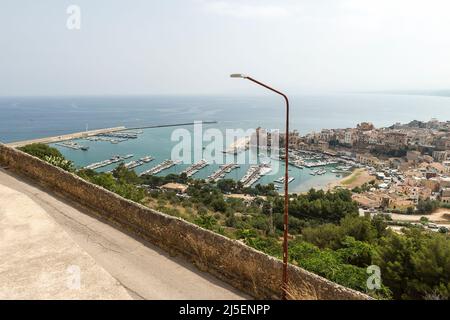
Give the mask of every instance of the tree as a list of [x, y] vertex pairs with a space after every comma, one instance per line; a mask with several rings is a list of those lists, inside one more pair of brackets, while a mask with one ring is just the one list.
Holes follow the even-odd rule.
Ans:
[[87, 170], [83, 169], [78, 171], [77, 174], [82, 178], [93, 183], [103, 187], [106, 189], [116, 193], [123, 197], [131, 200], [137, 202], [141, 202], [145, 198], [146, 194], [144, 190], [132, 184], [120, 179], [115, 179], [112, 174], [108, 173], [98, 173], [92, 170]]
[[[289, 207], [289, 214], [296, 217], [305, 219], [317, 219], [323, 222], [337, 222], [344, 217], [348, 215], [358, 215], [358, 207], [351, 197], [351, 192], [347, 190], [338, 190], [334, 192], [325, 192], [321, 190], [317, 191], [312, 189], [305, 195], [294, 196]], [[284, 203], [280, 197], [274, 201], [274, 208], [278, 212], [282, 212], [284, 207]]]
[[231, 192], [236, 189], [236, 184], [234, 180], [230, 179], [222, 179], [217, 182], [217, 186], [222, 192], [227, 193]]
[[121, 183], [136, 184], [140, 184], [141, 180], [137, 175], [134, 170], [128, 170], [122, 162], [121, 164], [114, 169], [112, 173], [114, 177], [120, 181]]
[[329, 223], [314, 227], [307, 227], [302, 230], [302, 235], [305, 240], [316, 245], [320, 248], [329, 248], [335, 250], [345, 247], [344, 241], [347, 236], [351, 237], [358, 241], [370, 243], [373, 243], [386, 232], [386, 225], [378, 220], [370, 220], [370, 218], [349, 215], [342, 219], [338, 225]]
[[218, 198], [213, 201], [212, 200], [211, 206], [215, 211], [224, 212], [226, 211], [227, 206], [224, 200], [220, 198]]
[[425, 200], [419, 199], [417, 206], [417, 212], [420, 214], [429, 214], [436, 210], [439, 206], [439, 202], [434, 200], [427, 199]]

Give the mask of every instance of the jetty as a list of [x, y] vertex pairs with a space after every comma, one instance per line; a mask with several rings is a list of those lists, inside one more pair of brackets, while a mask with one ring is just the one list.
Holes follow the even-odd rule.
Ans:
[[[283, 176], [273, 181], [276, 183], [283, 184], [285, 181], [285, 177]], [[288, 178], [288, 183], [290, 183], [295, 180], [295, 178], [291, 176], [289, 177]]]
[[304, 163], [304, 166], [309, 168], [325, 166], [338, 164], [340, 162], [331, 160], [324, 160], [326, 161], [322, 161], [314, 162]]
[[239, 165], [232, 163], [233, 164], [229, 164], [221, 165], [220, 168], [207, 178], [208, 181], [211, 181], [216, 182], [221, 179], [228, 173], [237, 168], [239, 168]]
[[162, 171], [170, 168], [181, 162], [180, 160], [175, 160], [177, 161], [171, 160], [164, 160], [163, 162], [152, 168], [141, 173], [140, 176], [147, 175], [153, 175], [158, 173]]
[[244, 176], [240, 181], [243, 185], [245, 187], [249, 187], [259, 180], [262, 176], [267, 174], [273, 170], [269, 164], [261, 164], [259, 165], [250, 166], [250, 167], [247, 172]]
[[189, 167], [181, 173], [184, 173], [188, 176], [186, 177], [190, 177], [208, 165], [207, 161], [203, 159]]
[[66, 141], [68, 142], [64, 142], [56, 143], [57, 147], [58, 146], [69, 148], [75, 150], [81, 150], [85, 151], [89, 150], [89, 147], [81, 145], [75, 142], [71, 141]]
[[145, 157], [138, 159], [140, 160], [131, 161], [125, 164], [125, 168], [130, 169], [130, 170], [143, 165], [150, 162], [154, 160], [155, 159], [151, 156], [145, 156]]
[[133, 154], [129, 154], [124, 156], [116, 155], [109, 159], [94, 163], [84, 167], [84, 169], [89, 169], [93, 170], [97, 169], [116, 163], [121, 162], [134, 156]]

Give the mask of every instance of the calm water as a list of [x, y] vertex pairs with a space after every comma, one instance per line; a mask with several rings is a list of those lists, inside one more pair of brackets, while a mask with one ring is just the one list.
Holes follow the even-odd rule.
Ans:
[[[218, 121], [217, 124], [205, 126], [223, 130], [227, 128], [254, 128], [260, 126], [273, 129], [284, 129], [284, 106], [282, 101], [276, 97], [269, 95], [260, 97], [180, 96], [125, 97], [75, 97], [53, 98], [0, 98], [0, 141], [10, 142], [82, 131], [87, 128], [94, 129], [123, 125], [129, 127], [151, 125], [183, 123], [199, 120], [208, 121]], [[340, 95], [305, 95], [291, 97], [291, 129], [297, 129], [303, 133], [329, 128], [354, 127], [358, 122], [369, 121], [378, 126], [390, 125], [396, 122], [408, 122], [414, 119], [421, 120], [428, 120], [434, 117], [443, 120], [450, 120], [450, 98], [429, 96], [365, 94], [342, 94]], [[81, 144], [90, 146], [90, 150], [86, 152], [60, 148], [64, 155], [71, 159], [79, 166], [106, 159], [116, 154], [135, 154], [134, 160], [146, 155], [152, 155], [156, 159], [149, 164], [136, 168], [139, 173], [170, 157], [171, 149], [177, 143], [170, 140], [171, 133], [176, 127], [147, 129], [136, 139], [114, 145], [108, 142], [93, 142], [81, 140]], [[336, 179], [335, 175], [329, 172], [322, 176], [311, 176], [308, 169], [291, 168], [291, 173], [296, 179], [290, 185], [293, 190], [303, 190], [316, 186], [322, 186]], [[207, 176], [217, 169], [217, 165], [210, 165], [193, 176], [202, 178]], [[227, 177], [239, 179], [244, 175], [247, 167], [243, 166], [237, 170], [232, 171]], [[270, 182], [282, 175], [283, 167], [280, 163], [280, 170], [276, 174], [264, 177], [259, 181], [263, 183]], [[160, 173], [181, 172], [187, 165], [179, 165]]]

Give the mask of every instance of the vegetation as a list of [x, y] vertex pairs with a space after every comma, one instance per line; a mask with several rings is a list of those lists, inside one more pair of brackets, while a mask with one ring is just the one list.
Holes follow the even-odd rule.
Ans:
[[22, 147], [19, 147], [18, 149], [31, 155], [39, 158], [43, 160], [47, 157], [49, 157], [64, 158], [64, 157], [60, 152], [58, 149], [49, 146], [45, 144], [38, 143], [34, 143], [34, 144], [27, 145]]
[[435, 200], [426, 199], [426, 200], [419, 199], [416, 209], [416, 212], [419, 214], [429, 214], [435, 211], [440, 206], [440, 202]]
[[31, 155], [40, 158], [40, 159], [48, 162], [53, 165], [61, 168], [64, 170], [72, 172], [76, 170], [75, 169], [72, 162], [64, 158], [64, 156], [55, 148], [49, 146], [45, 144], [37, 143], [32, 144], [28, 145], [18, 148], [18, 149]]
[[352, 191], [354, 193], [363, 193], [369, 191], [370, 191], [371, 188], [377, 188], [377, 185], [375, 184], [375, 180], [372, 180], [372, 181], [364, 183], [363, 185], [353, 188]]
[[417, 229], [410, 229], [404, 231], [403, 235], [392, 233], [381, 239], [376, 251], [373, 262], [381, 267], [384, 284], [390, 288], [393, 293], [395, 299], [426, 299], [432, 296], [446, 299], [450, 299], [450, 242], [448, 236], [438, 233], [429, 233], [421, 231]]
[[101, 186], [106, 189], [116, 193], [121, 196], [127, 199], [137, 202], [142, 202], [146, 195], [146, 191], [138, 186], [134, 183], [139, 181], [138, 176], [132, 171], [127, 170], [122, 164], [112, 173], [98, 173], [93, 170], [80, 169], [77, 173], [80, 177], [97, 185]]
[[[358, 215], [358, 208], [356, 203], [352, 200], [350, 191], [344, 189], [340, 189], [333, 192], [325, 192], [321, 190], [317, 191], [312, 188], [306, 195], [293, 195], [289, 207], [289, 213], [290, 215], [298, 218], [312, 221], [327, 222], [338, 222], [347, 215]], [[278, 212], [284, 212], [284, 199], [279, 196], [275, 198], [274, 205], [274, 210]]]
[[[289, 247], [290, 262], [345, 286], [385, 299], [450, 299], [450, 243], [448, 234], [427, 231], [423, 228], [408, 226], [400, 235], [387, 228], [386, 217], [378, 216], [371, 218], [359, 216], [357, 206], [348, 190], [339, 189], [332, 192], [311, 190], [303, 195], [291, 194], [289, 210], [289, 232], [291, 236]], [[76, 172], [80, 177], [114, 192], [126, 198], [143, 204], [167, 214], [179, 217], [205, 228], [241, 241], [254, 248], [281, 259], [284, 200], [274, 189], [273, 185], [244, 188], [240, 183], [225, 179], [215, 183], [188, 178], [184, 175], [169, 175], [165, 177], [147, 176], [140, 177], [120, 164], [112, 173], [98, 173], [92, 170], [81, 169]], [[22, 150], [70, 171], [72, 167], [56, 149], [40, 145], [29, 145]], [[380, 289], [371, 292], [367, 288], [367, 266], [379, 265], [383, 283]], [[183, 183], [188, 186], [185, 194], [160, 190], [160, 186], [169, 182]], [[432, 212], [439, 203], [429, 200], [420, 200], [416, 210], [424, 214]], [[230, 197], [230, 193], [252, 195], [248, 198]], [[369, 184], [361, 188], [370, 188]]]

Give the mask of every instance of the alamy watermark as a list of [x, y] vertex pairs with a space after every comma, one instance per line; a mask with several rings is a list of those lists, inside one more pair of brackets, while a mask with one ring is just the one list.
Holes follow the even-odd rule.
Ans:
[[278, 129], [266, 130], [260, 128], [256, 129], [225, 129], [225, 132], [215, 128], [209, 128], [205, 130], [201, 121], [195, 121], [192, 132], [185, 128], [179, 128], [174, 130], [171, 135], [171, 141], [176, 142], [171, 151], [171, 160], [187, 164], [197, 163], [202, 160], [210, 164], [235, 164], [239, 165], [244, 164], [256, 165], [265, 164], [273, 169], [268, 174], [277, 174], [279, 167], [279, 161], [272, 160], [279, 160], [279, 141], [280, 137]]
[[381, 289], [381, 270], [379, 266], [375, 265], [372, 265], [367, 267], [366, 272], [370, 275], [366, 281], [366, 285], [369, 290], [377, 290]]
[[81, 270], [79, 266], [77, 265], [71, 265], [65, 270], [68, 274], [68, 275], [66, 283], [67, 288], [73, 290], [79, 290], [81, 287]]
[[66, 12], [69, 15], [66, 22], [66, 26], [68, 30], [80, 30], [81, 28], [81, 8], [77, 5], [71, 5], [67, 7]]

